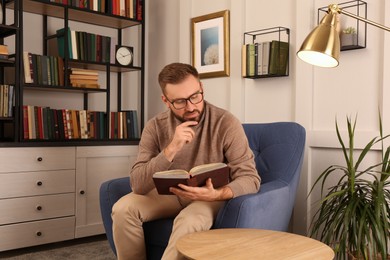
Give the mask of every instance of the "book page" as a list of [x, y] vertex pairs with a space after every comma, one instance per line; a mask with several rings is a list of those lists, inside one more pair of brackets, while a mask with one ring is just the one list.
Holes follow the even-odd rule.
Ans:
[[172, 178], [181, 179], [185, 179], [189, 178], [189, 174], [187, 171], [179, 169], [175, 170], [170, 170], [157, 172], [153, 174], [153, 178]]
[[208, 171], [222, 168], [228, 166], [224, 163], [211, 163], [209, 164], [205, 164], [193, 167], [190, 171], [190, 174], [195, 175], [203, 173]]

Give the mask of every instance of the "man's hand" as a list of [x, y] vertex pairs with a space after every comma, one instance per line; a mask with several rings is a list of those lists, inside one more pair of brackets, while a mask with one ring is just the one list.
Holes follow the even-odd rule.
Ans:
[[192, 142], [195, 136], [195, 132], [194, 131], [191, 127], [196, 125], [199, 123], [195, 121], [187, 121], [183, 123], [176, 127], [174, 135], [172, 140], [170, 144], [164, 149], [164, 153], [166, 157], [169, 161], [173, 161], [174, 158], [177, 152], [178, 152], [182, 149], [185, 144]]
[[171, 192], [180, 197], [188, 199], [195, 201], [214, 201], [227, 200], [233, 198], [233, 194], [230, 188], [226, 186], [222, 187], [219, 189], [214, 189], [211, 178], [206, 181], [206, 185], [202, 187], [191, 187], [183, 184], [179, 184], [179, 188], [171, 187], [170, 190]]

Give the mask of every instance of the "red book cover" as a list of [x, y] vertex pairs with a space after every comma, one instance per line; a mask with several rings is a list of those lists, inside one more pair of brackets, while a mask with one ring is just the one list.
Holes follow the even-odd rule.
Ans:
[[37, 139], [44, 139], [43, 122], [43, 114], [42, 107], [37, 107], [37, 114], [38, 124], [38, 128]]
[[25, 140], [29, 139], [29, 135], [28, 120], [28, 110], [27, 105], [23, 105], [23, 137]]
[[180, 169], [157, 172], [153, 175], [153, 180], [159, 194], [167, 195], [172, 194], [169, 190], [170, 187], [177, 187], [179, 183], [194, 187], [200, 187], [205, 185], [208, 178], [211, 178], [214, 188], [218, 188], [223, 186], [229, 183], [230, 179], [230, 169], [226, 164], [222, 163], [211, 163], [197, 166], [193, 168], [188, 172]]

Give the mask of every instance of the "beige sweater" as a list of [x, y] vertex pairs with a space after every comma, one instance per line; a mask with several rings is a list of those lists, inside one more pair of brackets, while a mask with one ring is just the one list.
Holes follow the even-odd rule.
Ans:
[[219, 162], [226, 162], [230, 168], [232, 181], [228, 185], [231, 189], [235, 197], [251, 193], [255, 193], [259, 190], [260, 184], [260, 178], [256, 170], [252, 152], [248, 146], [248, 142], [241, 123], [229, 112], [205, 102], [204, 112], [198, 125], [194, 126], [195, 133], [195, 137], [193, 141], [185, 146], [175, 157], [173, 162], [168, 161], [162, 151], [169, 144], [173, 137], [176, 128], [181, 122], [175, 118], [170, 110], [168, 110], [158, 115], [149, 121], [144, 128], [139, 146], [139, 152], [137, 160], [130, 173], [130, 178], [133, 192], [140, 194], [145, 194], [155, 187], [152, 178], [153, 173], [157, 171], [176, 169], [182, 169], [189, 170], [193, 167], [201, 164]]

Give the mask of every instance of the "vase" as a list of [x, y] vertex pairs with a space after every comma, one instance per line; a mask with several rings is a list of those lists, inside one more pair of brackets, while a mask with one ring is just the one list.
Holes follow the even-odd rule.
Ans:
[[357, 34], [348, 34], [342, 33], [341, 36], [341, 46], [356, 46], [357, 44]]

